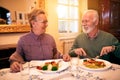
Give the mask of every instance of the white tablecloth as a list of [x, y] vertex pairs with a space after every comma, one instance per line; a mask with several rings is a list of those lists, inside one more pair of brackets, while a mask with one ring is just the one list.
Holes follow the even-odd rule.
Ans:
[[[78, 78], [75, 78], [69, 68], [68, 68], [65, 70], [58, 73], [41, 73], [38, 69], [37, 71], [36, 67], [30, 69], [30, 73], [29, 75], [31, 79], [29, 80], [68, 80], [66, 79], [71, 80], [120, 80], [120, 65], [115, 64], [111, 64], [113, 65], [108, 69], [100, 71], [92, 71], [84, 69], [83, 69], [79, 67], [79, 69], [78, 74], [79, 72]], [[21, 73], [19, 72], [15, 73], [11, 73], [10, 70], [10, 68], [5, 68], [7, 69], [1, 69], [0, 72], [0, 80], [24, 80], [26, 79], [22, 79]]]

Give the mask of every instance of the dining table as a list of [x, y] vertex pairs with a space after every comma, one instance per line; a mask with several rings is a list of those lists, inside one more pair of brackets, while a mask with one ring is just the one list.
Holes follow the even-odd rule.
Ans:
[[[29, 69], [29, 78], [26, 79], [21, 77], [24, 77], [21, 74], [21, 72], [13, 72], [9, 69], [11, 68], [6, 68], [0, 69], [0, 80], [120, 80], [120, 65], [112, 63], [109, 62], [109, 67], [108, 67], [104, 69], [89, 69], [84, 67], [80, 67], [82, 66], [80, 65], [77, 66], [77, 70], [73, 71], [75, 70], [71, 70], [71, 65], [70, 61], [66, 62], [61, 59], [53, 59], [49, 60], [33, 60], [29, 62], [24, 63], [26, 64], [28, 63], [30, 64]], [[40, 70], [39, 71], [38, 66], [46, 62], [50, 62], [51, 61], [58, 61], [61, 66], [61, 69], [57, 71], [46, 71]]]

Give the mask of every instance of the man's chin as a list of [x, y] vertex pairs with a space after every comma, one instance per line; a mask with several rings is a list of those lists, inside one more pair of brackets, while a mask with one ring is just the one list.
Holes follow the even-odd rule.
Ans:
[[87, 31], [83, 30], [83, 32], [87, 34], [91, 32], [89, 31]]
[[83, 30], [84, 33], [88, 34], [92, 32], [93, 30], [94, 29], [90, 29], [88, 30]]

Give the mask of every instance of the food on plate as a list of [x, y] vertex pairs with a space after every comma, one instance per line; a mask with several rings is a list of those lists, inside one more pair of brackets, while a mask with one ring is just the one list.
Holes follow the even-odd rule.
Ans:
[[59, 62], [52, 61], [50, 62], [45, 62], [44, 65], [37, 66], [37, 69], [42, 70], [57, 71], [59, 66]]
[[100, 68], [104, 68], [106, 66], [104, 62], [102, 61], [101, 61], [94, 59], [86, 59], [83, 61], [83, 65], [89, 68], [97, 69]]

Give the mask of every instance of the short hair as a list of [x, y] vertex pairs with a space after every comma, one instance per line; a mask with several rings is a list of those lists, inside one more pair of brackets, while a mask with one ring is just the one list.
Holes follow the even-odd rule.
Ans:
[[93, 21], [99, 20], [99, 18], [98, 11], [96, 10], [91, 9], [84, 12], [84, 14], [90, 13], [91, 15], [92, 13], [93, 19], [94, 17]]
[[31, 22], [32, 21], [36, 19], [36, 15], [37, 16], [40, 14], [45, 14], [44, 10], [38, 8], [34, 8], [33, 11], [32, 9], [30, 13], [28, 13], [28, 20], [30, 24], [31, 28], [32, 27]]

